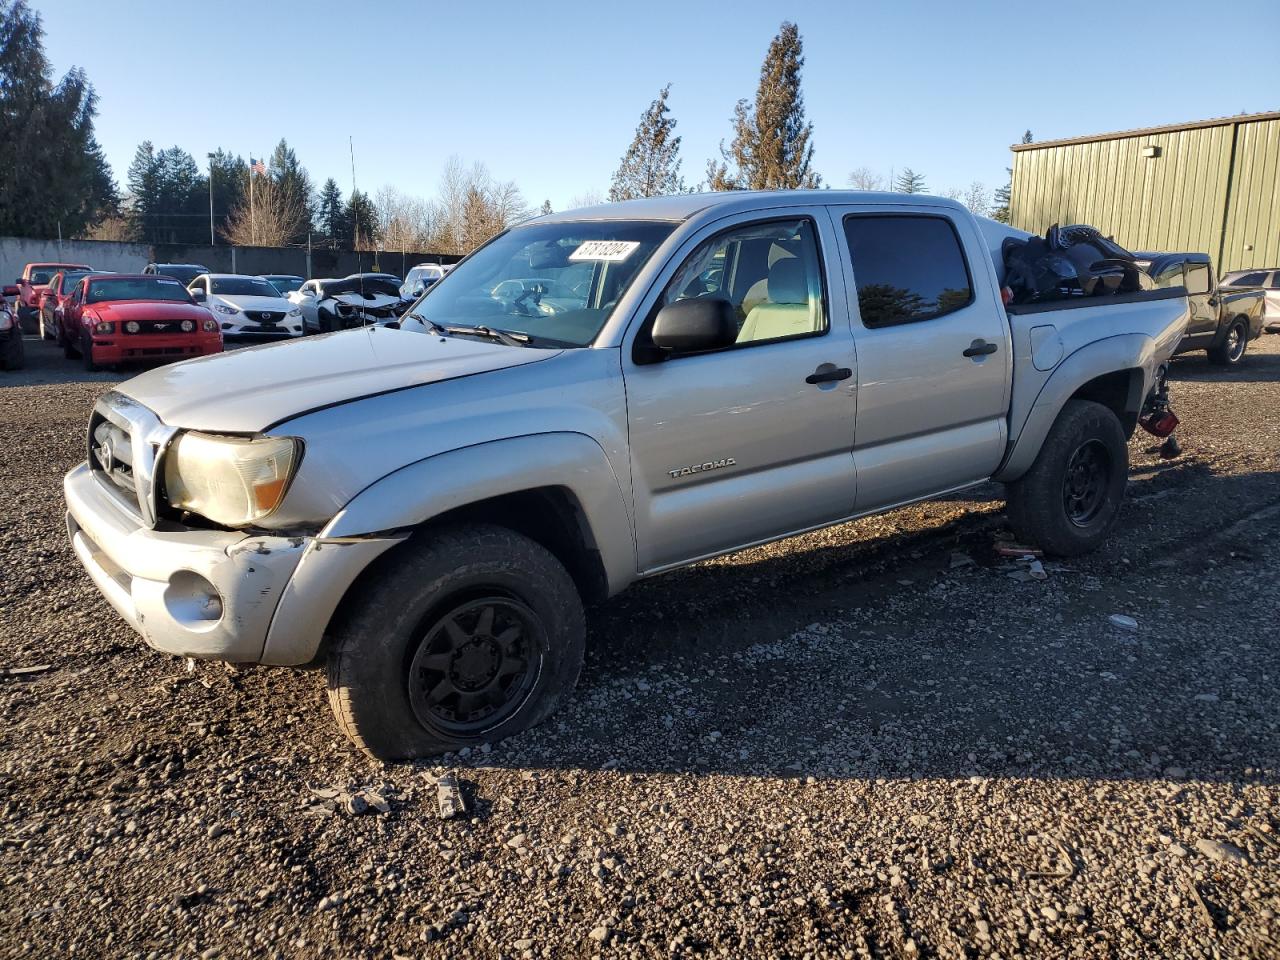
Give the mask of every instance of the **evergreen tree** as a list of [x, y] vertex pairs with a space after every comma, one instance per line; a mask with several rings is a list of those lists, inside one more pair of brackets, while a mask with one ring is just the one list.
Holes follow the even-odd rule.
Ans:
[[679, 153], [681, 138], [673, 134], [677, 122], [669, 116], [670, 111], [667, 103], [670, 87], [668, 83], [642, 116], [633, 140], [614, 175], [609, 197], [610, 202], [684, 192], [685, 186], [679, 172], [681, 163]]
[[924, 175], [916, 172], [907, 166], [895, 180], [894, 188], [896, 192], [908, 194], [923, 193], [927, 192]]
[[764, 59], [755, 101], [739, 100], [735, 108], [734, 137], [728, 150], [720, 147], [725, 163], [711, 162], [708, 166], [708, 186], [712, 189], [783, 189], [820, 187], [821, 178], [811, 167], [813, 154], [812, 123], [806, 121], [800, 75], [804, 62], [802, 40], [794, 23], [783, 22]]
[[225, 224], [235, 208], [240, 205], [248, 190], [248, 165], [242, 157], [218, 148], [209, 159], [209, 168], [212, 179], [212, 191], [214, 218], [216, 223]]
[[111, 173], [93, 131], [98, 98], [82, 70], [72, 69], [55, 85], [43, 47], [43, 28], [38, 14], [23, 0], [0, 0], [0, 234], [51, 237], [60, 229], [64, 236], [76, 236], [117, 211], [119, 200]]
[[317, 213], [317, 224], [326, 244], [333, 248], [350, 245], [350, 232], [346, 218], [346, 211], [341, 191], [334, 179], [329, 177], [321, 189]]
[[268, 164], [268, 174], [284, 194], [302, 206], [303, 216], [295, 235], [289, 238], [291, 243], [305, 243], [308, 233], [313, 227], [316, 216], [313, 185], [308, 173], [298, 160], [295, 152], [283, 137], [274, 149]]
[[157, 151], [150, 141], [145, 141], [138, 147], [128, 172], [127, 179], [131, 202], [129, 218], [135, 237], [146, 243], [177, 243], [196, 244], [207, 241], [207, 196], [208, 182], [189, 153], [177, 146]]
[[[1010, 202], [1013, 171], [1011, 167], [1006, 167], [1007, 180], [1005, 185], [995, 190], [993, 198], [994, 206], [991, 215], [993, 219], [1003, 223], [1010, 223]], [[1021, 143], [1026, 144], [1033, 143], [1032, 132], [1027, 128], [1021, 139]]]
[[375, 249], [378, 236], [376, 208], [368, 196], [360, 191], [353, 191], [344, 211], [344, 218], [350, 231], [349, 242], [354, 248], [366, 250]]
[[553, 210], [551, 205], [549, 199], [546, 199], [540, 208], [539, 215], [545, 216], [551, 214]]

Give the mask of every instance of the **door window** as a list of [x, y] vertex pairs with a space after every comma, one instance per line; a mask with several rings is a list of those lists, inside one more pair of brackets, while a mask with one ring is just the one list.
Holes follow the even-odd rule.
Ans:
[[1260, 287], [1264, 285], [1267, 276], [1266, 272], [1252, 272], [1234, 278], [1230, 281], [1229, 285], [1233, 287]]
[[1207, 294], [1210, 288], [1209, 271], [1209, 266], [1204, 263], [1186, 262], [1185, 267], [1185, 285], [1189, 295], [1200, 295]]
[[940, 216], [901, 215], [875, 216], [850, 215], [843, 221], [850, 252], [862, 322], [866, 327], [875, 328], [929, 320], [949, 314], [973, 302], [973, 287], [960, 242], [951, 221]]
[[661, 301], [664, 305], [689, 298], [716, 297], [728, 300], [735, 310], [738, 326], [737, 347], [827, 333], [828, 323], [819, 251], [813, 223], [805, 218], [756, 223], [732, 228], [704, 242], [690, 255], [669, 284]]

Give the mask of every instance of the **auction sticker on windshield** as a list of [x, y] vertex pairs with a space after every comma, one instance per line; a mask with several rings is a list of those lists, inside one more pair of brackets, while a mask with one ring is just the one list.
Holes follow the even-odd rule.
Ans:
[[571, 261], [601, 261], [616, 262], [625, 261], [641, 244], [636, 241], [616, 241], [592, 240], [584, 242], [567, 258]]

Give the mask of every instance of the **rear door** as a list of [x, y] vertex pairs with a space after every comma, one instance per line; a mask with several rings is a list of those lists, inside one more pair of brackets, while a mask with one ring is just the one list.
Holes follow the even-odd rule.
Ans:
[[1276, 270], [1270, 276], [1269, 282], [1265, 288], [1264, 317], [1264, 329], [1280, 329], [1280, 270]]
[[623, 349], [639, 568], [647, 572], [842, 519], [854, 512], [855, 482], [851, 452], [855, 409], [856, 362], [832, 226], [821, 207], [797, 207], [726, 218], [694, 235], [683, 245], [634, 339], [644, 344], [654, 316], [663, 304], [694, 297], [720, 297], [733, 304], [740, 330], [735, 344], [720, 350], [673, 356], [662, 362], [643, 362], [645, 354], [630, 342]]
[[970, 217], [956, 217], [950, 208], [914, 205], [833, 209], [848, 279], [848, 300], [855, 305], [853, 327], [859, 362], [859, 392], [854, 448], [859, 513], [909, 501], [990, 478], [1004, 456], [1012, 365], [1009, 329], [985, 245]]

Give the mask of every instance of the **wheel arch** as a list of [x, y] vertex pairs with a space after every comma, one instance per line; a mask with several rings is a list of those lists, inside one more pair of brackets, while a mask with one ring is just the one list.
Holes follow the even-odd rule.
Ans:
[[1153, 341], [1144, 335], [1128, 334], [1093, 342], [1065, 359], [1042, 386], [1026, 419], [1015, 436], [1006, 459], [993, 478], [1006, 482], [1016, 480], [1031, 467], [1053, 423], [1069, 400], [1084, 399], [1100, 403], [1115, 413], [1127, 439], [1134, 432], [1145, 398], [1155, 379], [1156, 366]]

